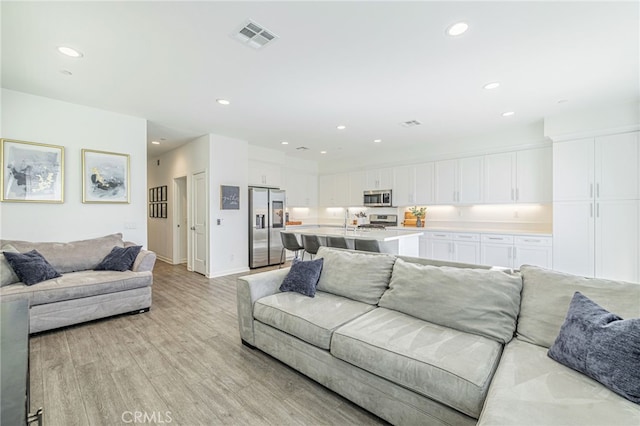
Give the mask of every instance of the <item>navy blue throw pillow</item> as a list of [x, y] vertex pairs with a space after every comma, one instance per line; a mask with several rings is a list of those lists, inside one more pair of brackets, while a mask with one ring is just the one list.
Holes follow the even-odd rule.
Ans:
[[8, 262], [22, 283], [28, 285], [32, 285], [47, 280], [60, 277], [61, 276], [36, 249], [23, 253], [4, 252], [5, 257]]
[[577, 291], [573, 297], [564, 323], [555, 342], [548, 352], [548, 356], [560, 363], [593, 378], [614, 392], [633, 402], [640, 404], [640, 370], [639, 366], [640, 346], [640, 318], [625, 320], [603, 308]]
[[309, 297], [315, 297], [316, 289], [318, 283], [323, 265], [323, 258], [318, 259], [304, 262], [297, 259], [293, 261], [290, 270], [280, 287], [280, 291], [286, 292], [291, 291], [296, 292]]
[[125, 271], [131, 269], [136, 258], [141, 250], [142, 246], [117, 247], [116, 245], [112, 250], [101, 262], [100, 264], [96, 266], [94, 270], [100, 270]]

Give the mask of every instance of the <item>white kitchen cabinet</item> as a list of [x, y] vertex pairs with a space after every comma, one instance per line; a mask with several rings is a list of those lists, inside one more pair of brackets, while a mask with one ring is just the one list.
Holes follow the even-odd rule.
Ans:
[[434, 203], [434, 162], [429, 162], [416, 165], [396, 167], [394, 170], [394, 185], [392, 195], [393, 206], [424, 205]]
[[427, 245], [426, 252], [428, 257], [435, 260], [450, 261], [478, 264], [480, 259], [480, 238], [479, 234], [467, 233], [431, 232], [427, 232], [425, 236]]
[[509, 268], [513, 268], [513, 259], [514, 237], [510, 235], [490, 234], [483, 234], [481, 240], [481, 264]]
[[639, 167], [640, 163], [639, 152], [638, 132], [554, 143], [554, 191], [553, 224], [554, 230], [553, 263], [556, 270], [586, 276], [640, 282], [640, 248]]
[[554, 240], [550, 237], [524, 236], [516, 236], [514, 244], [513, 261], [513, 267], [518, 269], [523, 265], [532, 265], [539, 266], [544, 268], [551, 269], [553, 264], [552, 247]]
[[554, 269], [565, 272], [585, 276], [639, 282], [640, 234], [640, 202], [636, 200], [619, 200], [594, 202], [588, 201], [570, 201], [554, 203], [554, 228], [553, 261]]
[[552, 182], [553, 174], [552, 147], [524, 150], [516, 152], [516, 172], [515, 201], [521, 203], [548, 203], [552, 201]]
[[525, 236], [497, 234], [486, 234], [482, 235], [481, 246], [481, 263], [487, 265], [518, 269], [525, 264], [538, 266], [546, 268], [552, 268], [553, 260], [552, 252], [553, 238], [544, 236]]
[[249, 185], [253, 185], [271, 187], [281, 187], [283, 183], [283, 173], [281, 165], [278, 164], [253, 160], [249, 160], [249, 172], [248, 181]]
[[430, 204], [434, 202], [434, 163], [431, 162], [415, 165], [415, 199], [414, 204], [421, 205]]
[[545, 147], [514, 152], [486, 155], [484, 161], [484, 203], [544, 203], [552, 201], [552, 147]]
[[403, 206], [414, 205], [416, 202], [416, 166], [403, 166], [395, 168], [394, 175], [395, 173], [395, 184], [392, 190], [392, 201], [394, 206]]
[[317, 175], [292, 169], [285, 169], [285, 178], [283, 187], [286, 191], [287, 201], [287, 207], [314, 207], [318, 205], [318, 179]]
[[349, 185], [349, 175], [345, 173], [337, 174], [323, 175], [319, 177], [319, 204], [323, 207], [348, 207]]
[[379, 169], [366, 170], [365, 174], [365, 186], [364, 190], [387, 189], [392, 189], [394, 184], [394, 174], [392, 168], [383, 168]]
[[348, 186], [349, 190], [348, 195], [348, 202], [349, 206], [362, 206], [363, 204], [364, 198], [363, 194], [366, 189], [366, 173], [363, 171], [348, 172]]
[[594, 138], [582, 139], [555, 143], [553, 149], [553, 172], [554, 176], [553, 185], [553, 199], [559, 201], [583, 200], [595, 198], [601, 200], [628, 199], [639, 199], [639, 151], [638, 132], [633, 132]]
[[572, 201], [554, 202], [553, 209], [553, 264], [555, 269], [561, 271], [577, 275], [591, 277], [595, 276], [595, 219], [593, 214], [594, 202], [587, 200], [581, 201]]
[[483, 166], [483, 157], [470, 157], [458, 159], [439, 161], [435, 163], [435, 202], [438, 204], [470, 204], [481, 203], [483, 198], [482, 184]]

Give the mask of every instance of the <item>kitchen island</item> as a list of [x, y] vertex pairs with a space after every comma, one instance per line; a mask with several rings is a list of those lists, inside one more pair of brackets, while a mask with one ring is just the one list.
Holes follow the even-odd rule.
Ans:
[[330, 227], [315, 227], [317, 228], [287, 229], [287, 232], [291, 232], [297, 235], [316, 235], [320, 237], [321, 241], [324, 246], [326, 237], [345, 237], [350, 248], [354, 247], [353, 241], [357, 239], [377, 240], [380, 246], [381, 252], [415, 257], [419, 256], [420, 236], [425, 232], [419, 229], [409, 230], [401, 230], [357, 228], [353, 227], [346, 228]]

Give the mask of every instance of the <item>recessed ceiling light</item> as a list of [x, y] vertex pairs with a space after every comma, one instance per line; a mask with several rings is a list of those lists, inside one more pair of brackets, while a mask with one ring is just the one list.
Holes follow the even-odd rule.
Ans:
[[281, 144], [283, 145], [287, 145], [290, 143], [286, 141], [282, 141]]
[[157, 141], [153, 140], [155, 141], [150, 142], [155, 145], [159, 145], [160, 143], [161, 142]]
[[346, 126], [344, 125], [338, 125], [337, 128], [338, 130], [342, 130], [346, 129]]
[[489, 90], [497, 88], [501, 85], [500, 84], [499, 82], [491, 82], [484, 85], [483, 88]]
[[461, 35], [467, 31], [469, 27], [467, 23], [465, 22], [459, 22], [453, 24], [447, 28], [446, 33], [448, 35], [453, 37]]
[[504, 117], [512, 116], [516, 113], [512, 111], [507, 111], [509, 112], [503, 112], [501, 115]]
[[380, 143], [383, 141], [380, 139], [376, 139], [372, 142], [376, 143]]
[[225, 99], [216, 99], [216, 102], [222, 105], [229, 105], [230, 103], [230, 101]]
[[59, 52], [67, 56], [75, 58], [79, 58], [83, 57], [83, 54], [79, 51], [70, 47], [64, 46], [60, 46], [57, 48]]
[[322, 154], [326, 154], [327, 152], [328, 151], [323, 151], [325, 150], [319, 152]]

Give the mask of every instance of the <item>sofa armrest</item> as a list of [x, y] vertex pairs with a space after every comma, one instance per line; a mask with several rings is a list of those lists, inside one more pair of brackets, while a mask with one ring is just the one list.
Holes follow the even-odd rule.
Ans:
[[262, 298], [279, 292], [279, 288], [290, 268], [285, 268], [256, 274], [244, 276], [237, 279], [237, 307], [239, 328], [241, 339], [250, 345], [254, 345], [253, 308], [255, 301]]
[[132, 267], [132, 271], [137, 272], [152, 271], [154, 267], [156, 260], [156, 256], [155, 252], [147, 250], [142, 249], [136, 258]]

